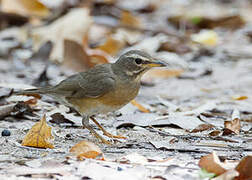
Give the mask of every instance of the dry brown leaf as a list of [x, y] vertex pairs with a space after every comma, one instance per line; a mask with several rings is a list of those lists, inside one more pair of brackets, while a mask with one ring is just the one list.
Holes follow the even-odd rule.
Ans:
[[218, 130], [215, 130], [211, 132], [208, 134], [211, 136], [217, 136], [222, 132]]
[[47, 125], [45, 115], [44, 115], [39, 122], [36, 123], [28, 132], [22, 142], [22, 145], [25, 146], [43, 148], [54, 148], [52, 141], [54, 138], [52, 135], [51, 131], [51, 127]]
[[51, 14], [50, 13], [49, 9], [38, 0], [2, 0], [1, 3], [1, 9], [3, 12], [12, 13], [18, 14], [24, 16], [32, 16], [47, 17]]
[[149, 70], [145, 75], [144, 74], [145, 78], [165, 78], [176, 77], [180, 75], [185, 71], [180, 69], [175, 70], [177, 69], [153, 69]]
[[218, 17], [214, 18], [201, 16], [197, 16], [185, 15], [185, 14], [181, 16], [177, 16], [169, 17], [168, 20], [169, 22], [178, 28], [181, 26], [181, 22], [185, 23], [183, 24], [186, 30], [187, 29], [194, 30], [201, 29], [213, 29], [219, 27], [231, 29], [237, 29], [243, 27], [245, 24], [245, 20], [239, 15], [234, 15]]
[[202, 124], [198, 126], [190, 132], [194, 133], [201, 132], [207, 130], [208, 130], [214, 127], [213, 125], [209, 124]]
[[216, 154], [215, 152], [214, 152], [210, 154], [202, 157], [201, 158], [199, 162], [199, 166], [202, 168], [203, 168], [207, 171], [211, 173], [213, 173], [217, 175], [220, 175], [226, 172], [226, 170], [223, 166], [223, 163], [220, 162], [219, 158]]
[[240, 114], [238, 110], [234, 110], [232, 114], [232, 120], [230, 121], [226, 121], [224, 122], [224, 126], [225, 128], [230, 130], [236, 134], [239, 134], [240, 132], [241, 125], [240, 122]]
[[74, 145], [70, 150], [70, 152], [76, 156], [79, 160], [83, 160], [85, 158], [91, 158], [93, 159], [100, 155], [102, 155], [102, 152], [98, 146], [91, 142], [83, 140], [83, 141], [80, 142]]
[[131, 14], [131, 12], [125, 10], [121, 12], [121, 15], [120, 22], [122, 26], [127, 26], [136, 28], [140, 28], [142, 25], [142, 24], [139, 18], [135, 17], [137, 16]]
[[50, 59], [55, 61], [62, 62], [63, 62], [64, 58], [64, 49], [65, 51], [64, 44], [65, 40], [69, 40], [73, 41], [81, 46], [82, 46], [83, 37], [86, 35], [92, 23], [92, 19], [89, 13], [89, 9], [87, 8], [73, 8], [65, 15], [59, 18], [49, 25], [38, 28], [33, 29], [31, 33], [34, 44], [33, 48], [34, 48], [35, 51], [39, 49], [41, 45], [49, 41], [53, 42], [53, 47], [52, 51], [50, 55]]
[[36, 105], [37, 103], [37, 98], [34, 98], [30, 99], [24, 102], [25, 104], [30, 105]]
[[109, 36], [104, 44], [103, 44], [95, 48], [98, 49], [99, 49], [111, 55], [111, 56], [115, 56], [123, 47], [125, 43], [122, 41], [116, 39], [110, 36]]
[[149, 113], [150, 111], [140, 104], [135, 100], [133, 100], [132, 99], [131, 104], [135, 106], [142, 112]]
[[84, 71], [99, 64], [109, 63], [109, 59], [111, 59], [111, 57], [105, 52], [101, 50], [97, 49], [93, 49], [89, 48], [87, 34], [83, 36], [82, 45], [77, 42], [72, 40], [64, 40], [64, 57], [63, 66], [70, 68], [78, 72]]
[[96, 49], [86, 49], [86, 51], [89, 57], [89, 62], [88, 62], [90, 67], [92, 67], [99, 64], [109, 63], [111, 58], [108, 54], [103, 51]]
[[243, 158], [240, 162], [235, 169], [239, 172], [239, 176], [234, 180], [251, 180], [252, 178], [252, 156], [247, 156]]
[[236, 100], [244, 100], [249, 99], [247, 98], [249, 97], [240, 95], [236, 95], [231, 97], [233, 98], [231, 99]]

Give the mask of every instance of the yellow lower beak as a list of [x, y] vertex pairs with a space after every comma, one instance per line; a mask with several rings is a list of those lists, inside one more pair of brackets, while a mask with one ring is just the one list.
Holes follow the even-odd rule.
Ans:
[[148, 62], [147, 66], [152, 67], [164, 67], [167, 65], [165, 63], [158, 61], [153, 62], [153, 61], [149, 63]]

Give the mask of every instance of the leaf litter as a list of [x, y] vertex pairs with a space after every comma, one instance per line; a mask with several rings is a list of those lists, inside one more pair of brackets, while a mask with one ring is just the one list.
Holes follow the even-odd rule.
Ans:
[[[117, 132], [128, 137], [126, 141], [119, 142], [115, 140], [113, 146], [106, 146], [96, 141], [81, 125], [81, 117], [71, 110], [64, 108], [52, 99], [45, 97], [9, 96], [9, 90], [3, 92], [1, 88], [0, 123], [0, 131], [9, 130], [12, 135], [0, 138], [1, 147], [0, 156], [0, 178], [3, 179], [10, 174], [35, 178], [54, 178], [75, 177], [99, 179], [110, 178], [118, 179], [124, 177], [128, 179], [199, 179], [201, 166], [197, 165], [198, 161], [210, 154], [203, 164], [218, 166], [223, 164], [222, 159], [239, 164], [236, 168], [219, 171], [217, 179], [247, 179], [251, 178], [248, 167], [252, 167], [250, 160], [252, 150], [251, 131], [251, 72], [251, 40], [249, 36], [251, 18], [249, 1], [239, 4], [235, 2], [204, 2], [194, 1], [190, 3], [170, 1], [168, 5], [166, 1], [94, 1], [89, 3], [69, 2], [54, 4], [54, 9], [49, 1], [23, 1], [3, 2], [3, 10], [6, 21], [0, 23], [2, 31], [0, 45], [2, 49], [0, 64], [1, 87], [16, 90], [30, 88], [35, 81], [37, 85], [53, 85], [77, 71], [82, 71], [101, 63], [112, 62], [121, 54], [130, 49], [139, 49], [147, 51], [156, 58], [165, 61], [170, 68], [164, 69], [156, 69], [146, 74], [142, 81], [143, 86], [136, 100], [126, 106], [115, 114], [97, 115], [97, 120], [111, 132]], [[43, 148], [37, 141], [31, 147], [21, 146], [27, 131], [32, 131], [32, 125], [47, 129], [46, 134], [54, 135], [54, 144], [46, 137]], [[103, 153], [105, 159], [88, 159], [83, 151], [76, 154], [83, 162], [69, 157], [69, 151], [76, 145], [80, 150], [91, 149], [93, 155]], [[42, 132], [37, 130], [27, 141], [35, 140]], [[211, 173], [211, 169], [204, 168], [203, 174]], [[47, 113], [48, 121], [39, 118]], [[236, 6], [236, 14], [229, 13]], [[10, 16], [15, 8], [16, 17]], [[77, 144], [84, 141], [84, 147]], [[16, 23], [19, 27], [11, 28]], [[11, 3], [18, 4], [12, 7]], [[15, 17], [15, 23], [11, 21]]]

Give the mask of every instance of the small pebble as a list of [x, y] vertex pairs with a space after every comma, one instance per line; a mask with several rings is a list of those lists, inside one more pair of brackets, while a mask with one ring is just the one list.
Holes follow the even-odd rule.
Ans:
[[5, 129], [5, 130], [2, 131], [1, 135], [4, 136], [10, 136], [11, 134], [11, 132], [10, 131]]

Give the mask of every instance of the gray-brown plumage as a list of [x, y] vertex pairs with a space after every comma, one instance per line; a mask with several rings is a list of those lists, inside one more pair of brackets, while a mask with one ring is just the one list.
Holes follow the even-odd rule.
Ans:
[[140, 80], [143, 74], [151, 68], [156, 67], [165, 66], [163, 63], [155, 60], [150, 56], [142, 51], [133, 50], [124, 54], [114, 63], [105, 64], [96, 66], [90, 70], [73, 75], [62, 81], [58, 85], [50, 87], [35, 89], [30, 89], [22, 91], [16, 94], [45, 94], [51, 96], [61, 103], [77, 110], [83, 117], [82, 124], [86, 128], [104, 143], [108, 143], [105, 139], [95, 132], [89, 124], [89, 117], [100, 127], [104, 134], [110, 137], [123, 138], [121, 137], [112, 135], [105, 131], [92, 116], [93, 115], [101, 113], [106, 113], [118, 110], [136, 97], [140, 87]]

